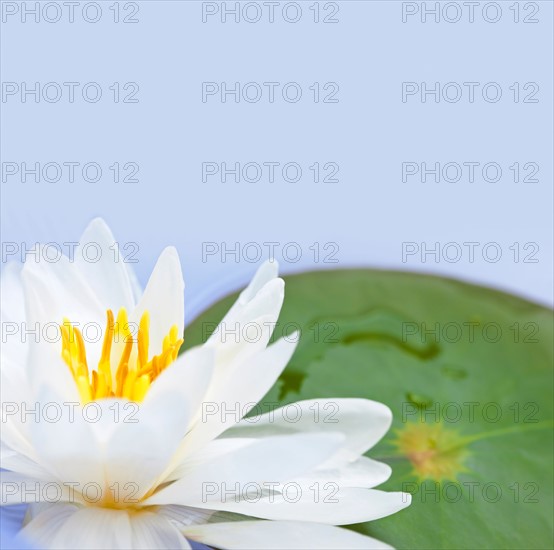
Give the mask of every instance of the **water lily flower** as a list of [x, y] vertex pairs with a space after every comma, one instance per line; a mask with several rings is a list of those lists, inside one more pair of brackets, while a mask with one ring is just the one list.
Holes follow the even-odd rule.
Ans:
[[[11, 265], [4, 270], [2, 284], [2, 325], [10, 329], [2, 347], [1, 384], [2, 416], [1, 447], [2, 505], [29, 504], [21, 534], [40, 548], [67, 549], [190, 548], [198, 543], [223, 549], [306, 548], [390, 548], [385, 543], [337, 526], [380, 519], [409, 505], [409, 494], [376, 490], [391, 474], [389, 466], [363, 456], [390, 428], [391, 412], [384, 404], [362, 399], [325, 399], [298, 402], [295, 422], [277, 409], [255, 417], [244, 418], [273, 386], [295, 350], [296, 338], [287, 337], [269, 344], [284, 298], [284, 284], [273, 261], [263, 264], [221, 323], [231, 327], [256, 323], [259, 338], [229, 337], [225, 330], [216, 330], [205, 344], [179, 354], [184, 326], [184, 285], [178, 255], [173, 248], [164, 249], [143, 292], [128, 266], [114, 251], [114, 238], [103, 220], [95, 220], [88, 226], [72, 259], [64, 256], [55, 261], [45, 248], [19, 268]], [[316, 421], [312, 408], [330, 403], [337, 410], [333, 422]], [[95, 262], [82, 248], [95, 242]]]

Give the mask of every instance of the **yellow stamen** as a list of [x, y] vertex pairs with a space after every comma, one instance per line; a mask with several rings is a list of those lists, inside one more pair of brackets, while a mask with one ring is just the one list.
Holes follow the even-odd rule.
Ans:
[[110, 387], [112, 375], [111, 372], [110, 360], [112, 345], [114, 334], [114, 316], [112, 310], [107, 310], [107, 321], [106, 334], [104, 338], [102, 350], [102, 355], [98, 367], [98, 372], [103, 375], [106, 381], [110, 381]]
[[92, 390], [87, 377], [83, 376], [77, 376], [75, 378], [77, 385], [81, 398], [81, 400], [85, 403], [92, 401]]
[[150, 385], [150, 381], [148, 375], [143, 375], [138, 378], [134, 384], [133, 388], [133, 392], [131, 398], [134, 401], [142, 401]]
[[[150, 333], [150, 319], [147, 311], [143, 314], [140, 320], [136, 341], [131, 332], [126, 311], [123, 307], [119, 311], [115, 323], [113, 311], [108, 310], [106, 327], [101, 356], [96, 370], [89, 371], [87, 362], [85, 342], [80, 331], [71, 325], [69, 319], [64, 319], [61, 326], [62, 342], [62, 357], [74, 378], [83, 403], [110, 397], [121, 397], [135, 401], [143, 400], [151, 384], [163, 370], [175, 361], [183, 341], [178, 336], [178, 326], [172, 326], [162, 342], [162, 350], [160, 354], [149, 359]], [[113, 343], [123, 342], [123, 348], [114, 374], [112, 367], [112, 357]], [[136, 342], [136, 353], [133, 355], [133, 346]]]
[[149, 316], [148, 312], [145, 312], [141, 318], [139, 326], [138, 335], [138, 341], [137, 345], [138, 347], [139, 367], [143, 367], [147, 363], [148, 359], [149, 339], [149, 327], [150, 323]]

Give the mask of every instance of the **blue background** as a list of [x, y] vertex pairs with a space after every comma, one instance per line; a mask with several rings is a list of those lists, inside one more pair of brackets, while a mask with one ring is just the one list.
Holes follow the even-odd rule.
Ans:
[[[496, 23], [486, 23], [477, 7], [474, 23], [467, 23], [467, 11], [458, 23], [422, 21], [419, 14], [402, 23], [402, 1], [340, 1], [339, 24], [313, 23], [312, 1], [300, 3], [304, 12], [298, 24], [285, 23], [277, 8], [275, 23], [259, 22], [222, 23], [219, 15], [202, 24], [202, 1], [138, 2], [137, 24], [113, 23], [112, 2], [103, 2], [100, 22], [86, 23], [76, 8], [75, 23], [67, 23], [67, 12], [58, 23], [23, 21], [18, 13], [2, 24], [2, 81], [101, 83], [104, 94], [99, 103], [26, 101], [11, 95], [2, 105], [2, 162], [98, 162], [104, 168], [101, 182], [22, 183], [16, 176], [2, 184], [2, 241], [21, 243], [76, 241], [90, 218], [104, 216], [120, 243], [135, 242], [140, 246], [135, 267], [143, 283], [164, 245], [176, 244], [184, 264], [189, 318], [224, 292], [247, 281], [256, 263], [213, 256], [202, 262], [202, 241], [233, 243], [264, 242], [299, 243], [303, 254], [298, 264], [281, 260], [282, 272], [360, 265], [441, 273], [505, 289], [547, 303], [552, 303], [552, 2], [539, 2], [538, 24], [513, 23], [512, 1], [502, 3], [502, 18]], [[222, 183], [214, 177], [202, 184], [200, 163], [205, 162], [298, 162], [305, 170], [301, 182]], [[400, 163], [405, 162], [498, 162], [505, 172], [500, 182], [423, 183], [415, 177], [403, 184]], [[296, 105], [279, 100], [274, 103], [220, 102], [215, 97], [202, 104], [202, 82], [300, 82], [305, 96]], [[504, 97], [497, 103], [461, 101], [454, 103], [402, 99], [402, 81], [501, 83]], [[464, 258], [453, 263], [414, 256], [402, 262], [402, 241], [425, 242], [498, 242], [504, 254], [498, 264]], [[339, 83], [338, 104], [312, 103], [308, 87], [317, 81]], [[513, 183], [508, 167], [517, 161], [539, 163], [538, 184]], [[139, 183], [114, 183], [108, 168], [114, 161], [139, 163]], [[309, 167], [314, 161], [339, 163], [339, 183], [313, 183]], [[138, 103], [114, 103], [108, 86], [117, 81], [139, 83]], [[517, 81], [539, 83], [538, 103], [514, 103], [509, 86]], [[538, 242], [538, 263], [514, 263], [509, 247], [514, 243]], [[310, 245], [336, 242], [338, 264], [315, 263]]]

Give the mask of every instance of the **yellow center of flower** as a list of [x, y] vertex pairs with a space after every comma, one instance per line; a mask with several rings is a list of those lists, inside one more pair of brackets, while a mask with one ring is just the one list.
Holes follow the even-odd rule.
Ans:
[[76, 383], [83, 404], [103, 398], [120, 397], [135, 401], [142, 401], [150, 385], [164, 369], [174, 361], [183, 342], [178, 333], [178, 326], [173, 326], [163, 340], [162, 352], [158, 355], [149, 358], [149, 315], [146, 311], [141, 318], [135, 337], [131, 332], [132, 325], [128, 321], [126, 310], [122, 307], [119, 311], [116, 322], [112, 310], [107, 310], [107, 321], [102, 348], [102, 353], [96, 370], [89, 371], [84, 340], [81, 332], [65, 318], [61, 326], [62, 338], [62, 357], [69, 368]]

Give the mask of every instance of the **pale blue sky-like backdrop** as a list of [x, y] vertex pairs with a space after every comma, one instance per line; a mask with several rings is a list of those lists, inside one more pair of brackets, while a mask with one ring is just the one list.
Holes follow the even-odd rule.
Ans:
[[[104, 216], [120, 243], [137, 243], [126, 250], [144, 284], [159, 252], [170, 243], [178, 248], [184, 269], [189, 319], [217, 297], [245, 283], [273, 246], [283, 272], [355, 266], [366, 266], [438, 273], [504, 289], [543, 303], [552, 303], [552, 115], [552, 2], [512, 2], [480, 3], [471, 15], [463, 2], [344, 1], [316, 3], [312, 0], [275, 5], [272, 22], [265, 2], [152, 1], [79, 3], [72, 15], [61, 2], [2, 2], [2, 221], [3, 261], [20, 257], [20, 250], [37, 242], [75, 242], [91, 218]], [[239, 164], [240, 182], [230, 172], [223, 183], [222, 172]], [[75, 163], [74, 182], [69, 182], [69, 163]], [[426, 174], [438, 161], [440, 172]], [[238, 101], [231, 91], [240, 82]], [[40, 173], [28, 175], [38, 161]], [[274, 166], [274, 181], [269, 181], [269, 167]], [[439, 255], [421, 253], [437, 247]], [[95, 183], [97, 165], [102, 172]]]

